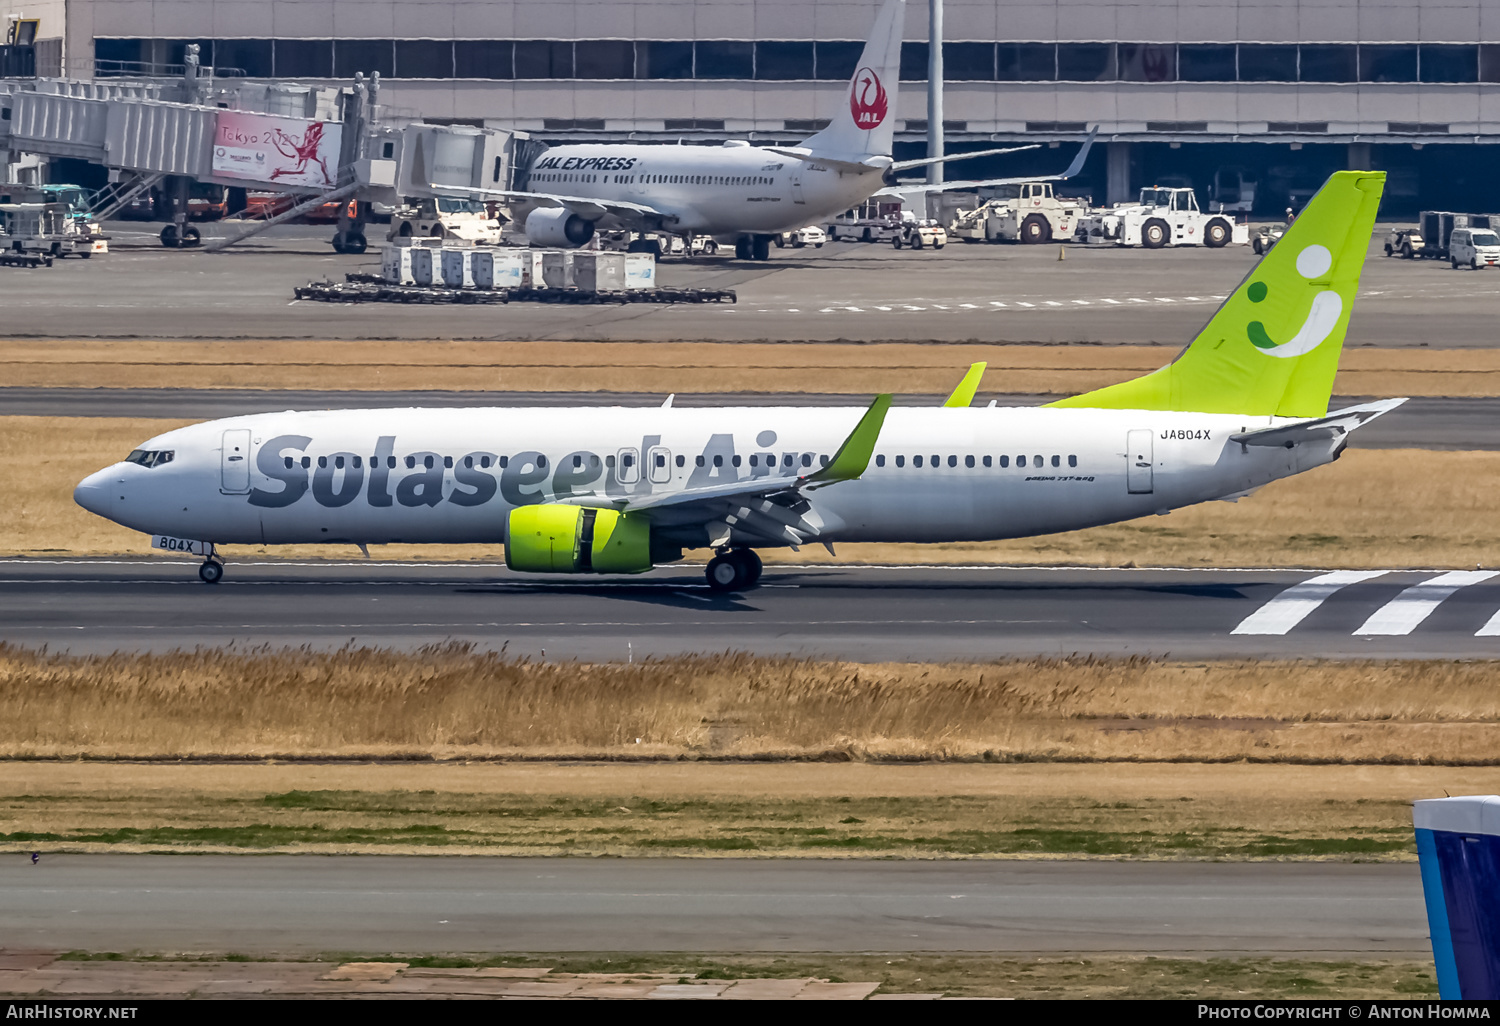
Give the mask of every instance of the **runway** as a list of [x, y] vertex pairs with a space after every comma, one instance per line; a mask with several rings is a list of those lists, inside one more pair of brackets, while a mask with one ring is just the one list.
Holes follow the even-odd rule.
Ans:
[[966, 567], [768, 567], [760, 587], [742, 595], [710, 593], [697, 566], [669, 566], [635, 578], [547, 578], [516, 574], [496, 565], [371, 563], [231, 563], [221, 585], [201, 585], [191, 560], [0, 560], [0, 641], [72, 651], [159, 650], [230, 643], [335, 647], [349, 643], [407, 648], [453, 639], [539, 658], [605, 660], [729, 650], [867, 661], [923, 661], [1085, 653], [1217, 658], [1320, 657], [1492, 658], [1500, 653], [1500, 571], [1135, 570]]
[[6, 947], [54, 950], [276, 953], [346, 952], [353, 953], [529, 951], [791, 951], [1184, 952], [1196, 955], [1255, 953], [1429, 953], [1419, 872], [1415, 864], [1044, 862], [1040, 861], [688, 860], [271, 856], [55, 856], [32, 866], [20, 857], [8, 858], [0, 872], [0, 906], [6, 909]]
[[[648, 393], [447, 391], [347, 391], [165, 388], [155, 389], [36, 388], [0, 387], [0, 415], [208, 419], [292, 409], [349, 409], [379, 407], [546, 406], [659, 406], [665, 395]], [[1394, 413], [1371, 422], [1352, 436], [1351, 445], [1357, 448], [1413, 448], [1459, 450], [1500, 450], [1500, 397], [1465, 398], [1415, 397]], [[865, 397], [845, 394], [736, 392], [707, 394], [676, 394], [673, 405], [681, 407], [857, 405]], [[1035, 406], [1057, 397], [1031, 394], [982, 392], [976, 401], [981, 405], [995, 399], [1002, 406]], [[939, 405], [942, 395], [897, 395], [898, 405], [925, 406]], [[1329, 407], [1334, 410], [1374, 398], [1335, 396]]]

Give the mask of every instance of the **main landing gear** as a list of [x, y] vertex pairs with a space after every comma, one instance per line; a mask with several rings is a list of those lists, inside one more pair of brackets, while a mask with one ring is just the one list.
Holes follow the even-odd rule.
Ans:
[[218, 584], [222, 577], [224, 572], [224, 565], [222, 561], [217, 555], [214, 547], [210, 546], [204, 562], [199, 566], [199, 577], [205, 584]]
[[759, 556], [751, 549], [720, 549], [718, 553], [708, 564], [706, 570], [707, 583], [712, 591], [723, 593], [743, 590], [756, 586], [761, 576], [763, 567]]

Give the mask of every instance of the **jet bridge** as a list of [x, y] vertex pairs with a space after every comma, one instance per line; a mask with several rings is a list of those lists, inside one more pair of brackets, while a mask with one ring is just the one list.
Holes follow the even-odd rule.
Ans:
[[530, 142], [524, 134], [457, 126], [389, 123], [378, 103], [379, 76], [356, 75], [352, 86], [339, 90], [282, 83], [254, 83], [219, 77], [198, 65], [197, 46], [190, 45], [180, 79], [83, 81], [62, 79], [0, 80], [0, 168], [22, 155], [84, 160], [110, 169], [113, 185], [104, 203], [116, 209], [123, 198], [160, 183], [172, 197], [173, 221], [161, 232], [164, 246], [196, 245], [199, 231], [187, 224], [187, 189], [193, 181], [243, 188], [258, 188], [306, 197], [292, 209], [215, 244], [218, 250], [327, 202], [356, 198], [352, 217], [346, 206], [332, 243], [338, 252], [364, 251], [363, 223], [369, 203], [513, 188], [516, 145]]

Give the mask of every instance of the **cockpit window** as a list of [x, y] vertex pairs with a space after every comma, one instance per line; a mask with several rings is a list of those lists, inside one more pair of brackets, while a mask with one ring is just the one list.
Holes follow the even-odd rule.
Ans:
[[175, 451], [171, 450], [134, 450], [127, 457], [125, 462], [138, 464], [149, 468], [162, 465], [170, 462], [174, 459]]

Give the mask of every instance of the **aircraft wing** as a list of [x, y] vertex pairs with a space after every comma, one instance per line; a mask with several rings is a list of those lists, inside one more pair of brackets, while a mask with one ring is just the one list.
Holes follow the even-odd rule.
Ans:
[[597, 220], [610, 213], [629, 222], [653, 221], [661, 223], [675, 220], [675, 216], [647, 205], [617, 200], [606, 200], [595, 197], [580, 197], [544, 192], [485, 189], [465, 189], [455, 191], [467, 198], [481, 194], [487, 197], [540, 201], [548, 205], [565, 207], [587, 220]]
[[1337, 438], [1398, 407], [1406, 402], [1407, 398], [1393, 398], [1347, 408], [1325, 417], [1233, 434], [1231, 440], [1246, 445], [1290, 448], [1302, 442], [1325, 440]]
[[941, 157], [918, 159], [894, 162], [890, 166], [890, 170], [897, 171], [933, 164], [1006, 154], [1041, 148], [1039, 144], [1031, 144], [1022, 146], [958, 153]]
[[652, 516], [679, 525], [700, 522], [712, 530], [718, 526], [726, 540], [731, 529], [758, 535], [772, 543], [798, 545], [820, 533], [818, 525], [803, 518], [807, 508], [802, 492], [861, 477], [868, 465], [892, 398], [888, 393], [877, 396], [826, 466], [799, 476], [781, 475], [755, 477], [736, 482], [678, 491], [616, 497], [589, 495], [559, 500], [567, 504], [634, 512], [652, 512]]
[[882, 172], [891, 166], [891, 159], [886, 156], [873, 156], [860, 160], [843, 159], [817, 154], [804, 148], [783, 148], [767, 146], [762, 148], [770, 152], [796, 160], [819, 164], [837, 171], [864, 174], [875, 172]]
[[1067, 180], [1077, 175], [1083, 167], [1097, 134], [1097, 127], [1090, 131], [1083, 145], [1068, 168], [1060, 174], [1045, 176], [1028, 176], [981, 180], [958, 181], [932, 184], [918, 182], [902, 183], [879, 190], [875, 195], [898, 196], [902, 195], [959, 190], [970, 190], [986, 187], [1034, 182]]

